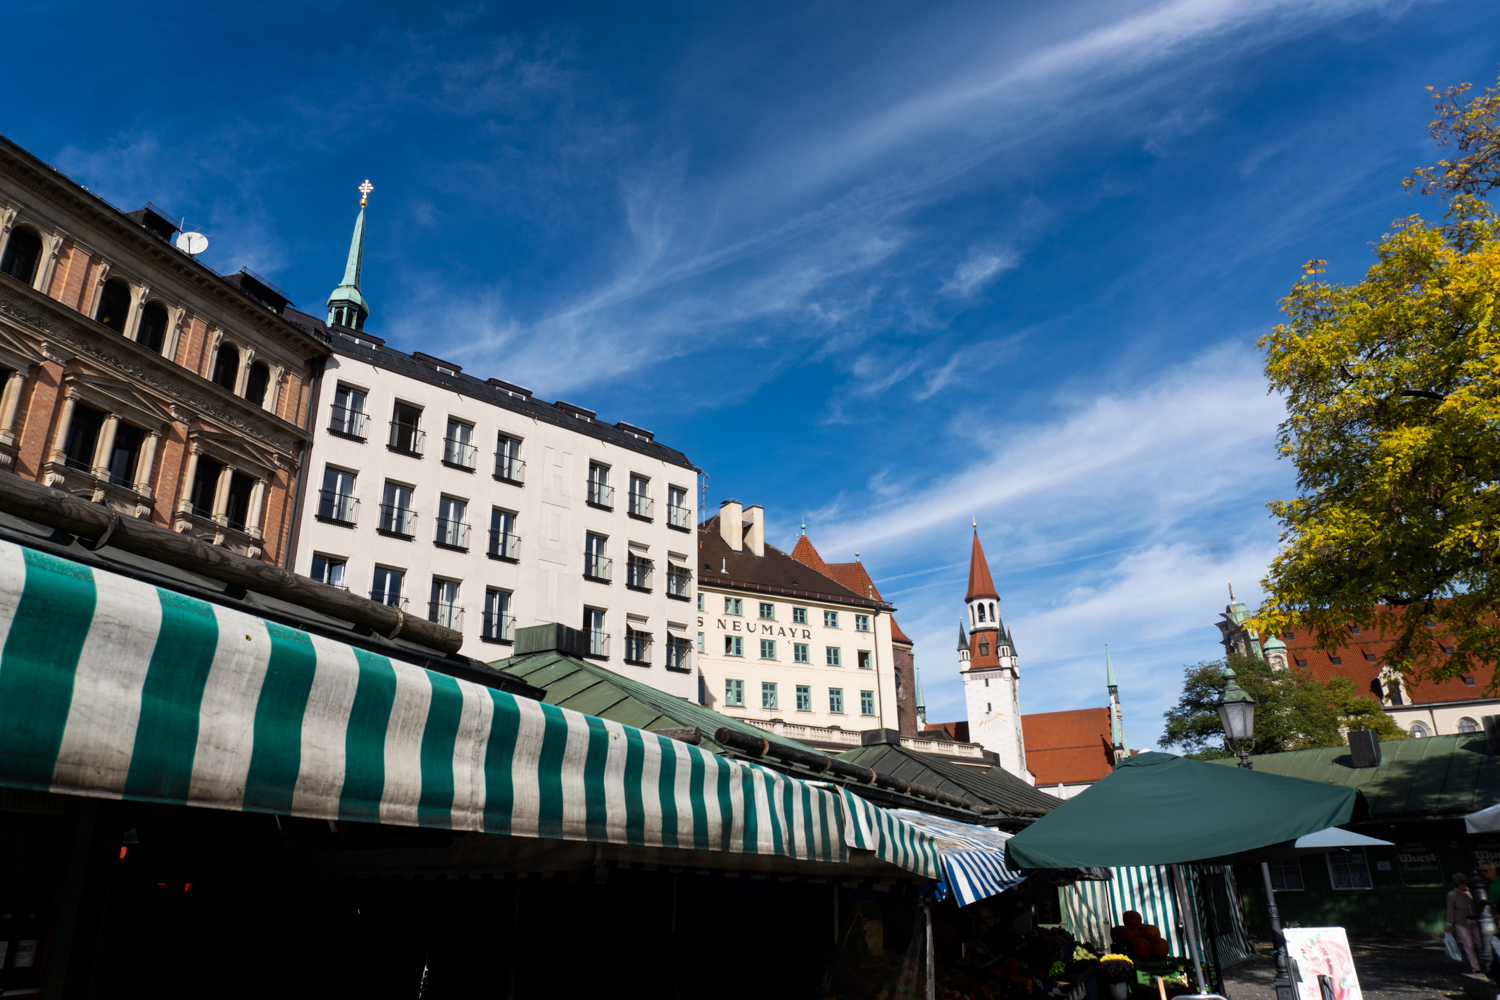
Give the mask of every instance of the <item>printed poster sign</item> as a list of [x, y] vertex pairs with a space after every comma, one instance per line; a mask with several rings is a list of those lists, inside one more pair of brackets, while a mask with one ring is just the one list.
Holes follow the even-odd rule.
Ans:
[[1330, 978], [1335, 1000], [1363, 1000], [1345, 930], [1341, 927], [1321, 928], [1285, 928], [1284, 934], [1290, 959], [1295, 963], [1293, 974], [1299, 988], [1299, 1000], [1322, 1000], [1317, 976], [1326, 975]]
[[1444, 875], [1437, 851], [1431, 845], [1422, 843], [1403, 843], [1398, 846], [1397, 857], [1401, 881], [1404, 886], [1419, 887], [1432, 887], [1445, 885], [1447, 880]]

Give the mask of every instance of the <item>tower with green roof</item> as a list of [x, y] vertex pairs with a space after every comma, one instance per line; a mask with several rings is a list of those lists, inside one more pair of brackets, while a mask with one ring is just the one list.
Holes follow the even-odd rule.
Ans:
[[374, 189], [367, 178], [359, 187], [361, 195], [359, 212], [355, 224], [343, 280], [331, 294], [328, 303], [328, 325], [339, 325], [361, 331], [370, 309], [360, 290], [365, 222], [365, 211], [368, 195]]

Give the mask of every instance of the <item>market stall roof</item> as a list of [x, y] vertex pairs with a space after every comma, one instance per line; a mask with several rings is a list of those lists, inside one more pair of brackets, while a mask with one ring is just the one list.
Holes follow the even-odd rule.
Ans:
[[1466, 832], [1476, 833], [1500, 831], [1500, 805], [1495, 805], [1472, 813], [1465, 817]]
[[883, 743], [852, 749], [839, 755], [839, 759], [855, 763], [917, 783], [998, 807], [1010, 814], [1043, 815], [1061, 804], [1057, 798], [1040, 791], [1024, 781], [996, 766], [981, 768], [952, 763], [937, 755], [918, 752], [896, 744]]
[[939, 887], [939, 900], [951, 893], [961, 907], [1015, 887], [1026, 880], [1026, 874], [1012, 870], [1005, 862], [1005, 845], [1013, 834], [904, 809], [890, 810], [898, 817], [934, 836], [945, 876]]
[[1183, 863], [1233, 854], [1291, 840], [1351, 821], [1360, 798], [1358, 791], [1254, 770], [1220, 767], [1216, 764], [1151, 752], [1123, 760], [1111, 774], [1061, 805], [1009, 841], [1006, 852], [1012, 868], [1110, 867]]
[[[1489, 754], [1484, 733], [1380, 741], [1381, 760], [1378, 766], [1355, 768], [1348, 746], [1259, 755], [1250, 758], [1256, 773], [1282, 775], [1358, 789], [1367, 801], [1371, 819], [1385, 821], [1408, 819], [1460, 819], [1477, 810], [1500, 802], [1500, 757]], [[1231, 760], [1212, 762], [1217, 766], [1235, 763]]]
[[832, 789], [614, 722], [547, 705], [12, 542], [0, 541], [0, 785], [37, 791], [404, 826], [837, 862], [854, 846], [928, 878], [939, 874], [931, 837], [883, 811]]

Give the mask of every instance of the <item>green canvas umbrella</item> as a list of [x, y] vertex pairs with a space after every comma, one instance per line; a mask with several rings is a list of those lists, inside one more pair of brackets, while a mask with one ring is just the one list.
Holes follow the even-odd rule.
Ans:
[[1177, 864], [1221, 857], [1281, 843], [1351, 821], [1361, 798], [1357, 789], [1149, 752], [1123, 760], [1111, 774], [1064, 803], [1007, 842], [1007, 860], [1012, 868], [1077, 868]]

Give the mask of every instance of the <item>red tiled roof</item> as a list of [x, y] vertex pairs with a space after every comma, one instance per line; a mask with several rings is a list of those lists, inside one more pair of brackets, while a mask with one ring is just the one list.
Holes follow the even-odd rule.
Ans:
[[925, 725], [924, 732], [935, 734], [941, 732], [957, 742], [969, 742], [969, 723], [965, 721], [938, 723], [929, 723]]
[[892, 641], [904, 643], [911, 645], [913, 642], [900, 628], [892, 615], [891, 622]]
[[1110, 737], [1109, 709], [1105, 707], [1069, 711], [1023, 715], [1022, 722], [1027, 767], [1035, 774], [1037, 786], [1094, 782], [1106, 776], [1112, 771], [1113, 759]]
[[802, 534], [799, 538], [790, 555], [804, 564], [825, 575], [829, 575], [827, 566], [805, 534]]
[[881, 600], [881, 596], [861, 561], [826, 564], [825, 573], [854, 592]]
[[968, 588], [965, 601], [970, 601], [977, 597], [987, 597], [998, 598], [976, 530], [972, 544]]
[[[1293, 630], [1291, 638], [1282, 637], [1287, 647], [1289, 667], [1298, 667], [1300, 660], [1318, 681], [1325, 682], [1335, 677], [1346, 677], [1354, 681], [1360, 691], [1380, 698], [1379, 676], [1384, 664], [1384, 654], [1394, 642], [1377, 632], [1350, 633], [1347, 643], [1330, 652], [1316, 648], [1317, 640], [1312, 634]], [[1415, 682], [1408, 680], [1405, 686], [1413, 704], [1482, 700], [1489, 698], [1487, 688], [1495, 668], [1489, 665], [1472, 675], [1475, 685], [1467, 685], [1459, 677], [1437, 682], [1425, 678]]]
[[809, 597], [880, 609], [887, 608], [883, 603], [855, 593], [803, 561], [799, 561], [766, 543], [763, 555], [758, 557], [747, 548], [735, 552], [719, 533], [719, 515], [714, 515], [699, 526], [699, 585], [738, 587], [766, 592]]

